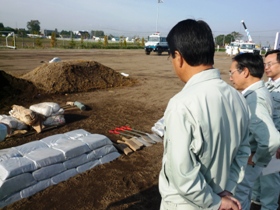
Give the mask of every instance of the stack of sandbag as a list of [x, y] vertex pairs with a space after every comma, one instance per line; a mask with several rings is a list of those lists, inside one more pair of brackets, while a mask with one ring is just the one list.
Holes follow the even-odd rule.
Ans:
[[42, 128], [41, 121], [42, 121], [40, 116], [35, 112], [22, 106], [17, 105], [13, 105], [12, 108], [13, 109], [9, 111], [9, 114], [13, 117], [19, 120], [27, 125], [32, 126], [38, 133], [41, 132]]
[[36, 104], [30, 106], [29, 109], [45, 117], [44, 122], [43, 120], [43, 125], [48, 126], [60, 125], [65, 124], [64, 111], [64, 109], [60, 107], [60, 105], [54, 102], [44, 102]]
[[58, 183], [101, 164], [109, 162], [119, 157], [120, 155], [110, 140], [106, 136], [98, 134], [92, 134], [82, 129], [78, 129], [62, 134], [53, 135], [40, 140], [27, 143], [16, 147], [0, 150], [0, 208], [19, 200], [30, 196], [52, 185], [58, 184]]

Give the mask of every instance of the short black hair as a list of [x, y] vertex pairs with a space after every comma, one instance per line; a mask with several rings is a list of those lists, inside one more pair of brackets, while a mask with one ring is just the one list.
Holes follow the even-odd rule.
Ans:
[[232, 61], [236, 61], [237, 63], [236, 67], [240, 72], [243, 71], [245, 67], [248, 68], [249, 71], [251, 76], [256, 77], [261, 79], [264, 73], [264, 64], [262, 56], [257, 54], [251, 53], [241, 53], [232, 58]]
[[271, 54], [275, 54], [276, 52], [277, 56], [277, 61], [280, 62], [280, 50], [276, 49], [278, 50], [271, 50], [266, 53], [265, 56], [266, 57]]
[[174, 26], [170, 31], [167, 37], [167, 41], [169, 46], [171, 56], [174, 58], [175, 56], [175, 51], [179, 52], [187, 63], [192, 66], [197, 66], [202, 64], [207, 65], [214, 65], [214, 60], [215, 46], [213, 36], [211, 29], [207, 23], [201, 20], [186, 19], [186, 20], [181, 21]]

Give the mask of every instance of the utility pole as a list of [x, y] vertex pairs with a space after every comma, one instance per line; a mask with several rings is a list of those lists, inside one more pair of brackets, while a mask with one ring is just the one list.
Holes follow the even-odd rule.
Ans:
[[162, 1], [164, 0], [158, 0], [157, 7], [157, 12], [156, 25], [156, 32], [158, 32], [158, 24], [159, 10], [159, 4], [164, 2]]

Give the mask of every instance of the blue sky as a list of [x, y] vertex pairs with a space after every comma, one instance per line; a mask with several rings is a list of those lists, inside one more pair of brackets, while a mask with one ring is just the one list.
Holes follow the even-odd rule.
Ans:
[[119, 36], [123, 35], [128, 36], [138, 35], [141, 37], [145, 37], [157, 30], [165, 36], [173, 26], [181, 20], [189, 18], [205, 20], [212, 29], [214, 36], [222, 34], [228, 34], [234, 31], [238, 32], [244, 35], [243, 39], [247, 40], [246, 34], [240, 20], [244, 20], [247, 27], [254, 41], [263, 45], [269, 43], [273, 45], [276, 33], [280, 31], [280, 0], [237, 0], [233, 1], [221, 0], [163, 0], [163, 3], [158, 3], [158, 0], [54, 0], [47, 0], [43, 1], [37, 0], [1, 0], [0, 15], [0, 21], [6, 26], [14, 28], [26, 28], [27, 22], [31, 20], [39, 20], [41, 29], [74, 30], [103, 30], [105, 34]]

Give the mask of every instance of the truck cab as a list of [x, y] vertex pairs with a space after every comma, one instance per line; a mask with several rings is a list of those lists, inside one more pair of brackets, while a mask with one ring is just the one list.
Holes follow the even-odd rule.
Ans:
[[149, 36], [148, 35], [148, 40], [145, 44], [145, 51], [146, 55], [150, 55], [151, 52], [157, 52], [158, 55], [161, 55], [163, 51], [164, 52], [169, 52], [169, 48], [165, 37], [160, 36], [160, 32], [159, 34], [158, 32], [153, 34]]

